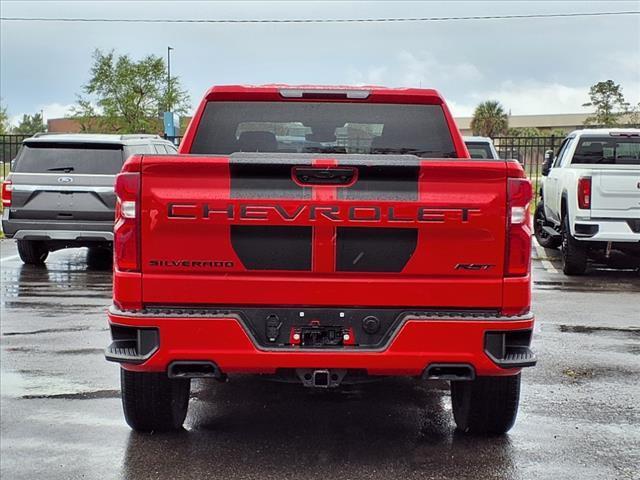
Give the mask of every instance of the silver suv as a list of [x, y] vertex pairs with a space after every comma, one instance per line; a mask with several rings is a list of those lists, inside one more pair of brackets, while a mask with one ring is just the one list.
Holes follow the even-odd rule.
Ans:
[[43, 264], [49, 252], [65, 248], [89, 247], [89, 257], [109, 258], [112, 248], [115, 199], [113, 187], [115, 176], [120, 170], [124, 161], [132, 154], [173, 154], [177, 152], [176, 147], [170, 142], [154, 135], [56, 134], [38, 134], [33, 137], [26, 139], [12, 165], [12, 171], [3, 184], [3, 205], [2, 228], [6, 237], [16, 239], [19, 255], [25, 264]]

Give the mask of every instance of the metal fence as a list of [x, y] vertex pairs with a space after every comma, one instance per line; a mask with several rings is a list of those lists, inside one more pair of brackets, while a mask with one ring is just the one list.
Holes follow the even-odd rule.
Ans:
[[24, 139], [30, 137], [30, 135], [1, 134], [0, 137], [0, 164], [3, 168], [0, 172], [0, 177], [3, 177], [7, 175], [10, 169], [10, 161], [15, 158]]
[[533, 184], [536, 198], [535, 199], [536, 203], [540, 188], [541, 171], [546, 151], [550, 150], [557, 151], [564, 138], [560, 136], [529, 137], [503, 137], [497, 137], [493, 138], [495, 146], [500, 158], [511, 159], [517, 159], [522, 165]]

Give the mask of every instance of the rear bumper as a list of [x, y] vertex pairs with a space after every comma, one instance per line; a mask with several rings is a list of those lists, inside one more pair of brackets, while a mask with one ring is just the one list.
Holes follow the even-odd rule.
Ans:
[[583, 219], [576, 217], [574, 224], [573, 233], [576, 239], [583, 241], [612, 242], [640, 242], [640, 231], [635, 231], [632, 227], [636, 228], [635, 222], [639, 220], [619, 219]]
[[[461, 316], [446, 318], [436, 315], [419, 315], [408, 313], [390, 337], [387, 343], [378, 349], [361, 349], [357, 347], [342, 347], [330, 349], [316, 349], [295, 347], [270, 349], [259, 346], [243, 324], [242, 319], [233, 314], [207, 315], [148, 315], [123, 312], [112, 308], [109, 312], [109, 321], [115, 341], [106, 351], [107, 360], [120, 362], [127, 370], [157, 372], [166, 372], [170, 363], [177, 361], [211, 361], [224, 373], [274, 374], [278, 369], [363, 369], [370, 375], [388, 375], [419, 376], [431, 364], [464, 364], [472, 366], [476, 375], [512, 375], [522, 367], [534, 365], [536, 360], [528, 348], [534, 321], [533, 315], [481, 318]], [[509, 344], [498, 353], [495, 347], [500, 338], [513, 339], [517, 344], [509, 355]], [[120, 332], [131, 331], [130, 343], [116, 339]], [[136, 337], [140, 346], [143, 351], [136, 351]]]
[[113, 241], [113, 222], [81, 222], [29, 220], [23, 220], [9, 219], [6, 214], [9, 209], [5, 209], [5, 217], [2, 221], [2, 230], [7, 238], [31, 240], [41, 240], [45, 241], [54, 240], [93, 241]]

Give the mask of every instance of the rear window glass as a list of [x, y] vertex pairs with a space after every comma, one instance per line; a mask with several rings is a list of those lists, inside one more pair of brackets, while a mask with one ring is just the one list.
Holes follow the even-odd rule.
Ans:
[[191, 153], [204, 154], [230, 154], [236, 152], [356, 154], [411, 154], [428, 158], [457, 157], [442, 108], [438, 105], [374, 104], [307, 102], [208, 102], [191, 149]]
[[470, 158], [475, 159], [494, 159], [493, 154], [490, 147], [487, 143], [479, 142], [465, 142], [470, 155]]
[[119, 172], [122, 166], [124, 158], [122, 145], [112, 144], [58, 143], [33, 142], [24, 144], [16, 160], [14, 171], [20, 173], [52, 173], [95, 174], [115, 174]]
[[640, 165], [640, 138], [616, 137], [585, 137], [581, 138], [572, 159], [572, 164], [602, 164], [633, 165]]

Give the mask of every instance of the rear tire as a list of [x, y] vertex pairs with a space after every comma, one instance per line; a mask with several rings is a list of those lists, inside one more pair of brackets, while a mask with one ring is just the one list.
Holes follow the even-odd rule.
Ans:
[[47, 257], [49, 252], [43, 242], [28, 240], [17, 240], [17, 247], [19, 255], [23, 263], [33, 265], [43, 265]]
[[111, 269], [112, 265], [113, 253], [112, 249], [104, 247], [89, 247], [87, 252], [87, 256], [86, 258], [88, 267], [102, 270]]
[[534, 215], [534, 234], [538, 243], [544, 248], [548, 248], [553, 249], [558, 248], [561, 244], [561, 236], [554, 237], [550, 236], [542, 227], [548, 224], [544, 210], [544, 203], [539, 203], [536, 208]]
[[465, 433], [499, 435], [506, 433], [514, 425], [518, 409], [520, 389], [520, 374], [512, 376], [488, 377], [479, 377], [471, 381], [451, 381], [451, 389], [452, 407], [457, 429]]
[[160, 431], [173, 431], [181, 428], [187, 413], [190, 389], [190, 379], [170, 379], [164, 372], [134, 372], [121, 369], [121, 391], [124, 414], [127, 424], [134, 430], [143, 432]]
[[571, 235], [570, 230], [568, 215], [563, 216], [562, 235], [562, 254], [563, 270], [564, 274], [571, 276], [574, 275], [581, 275], [585, 273], [587, 265], [587, 247], [584, 243], [577, 240]]

